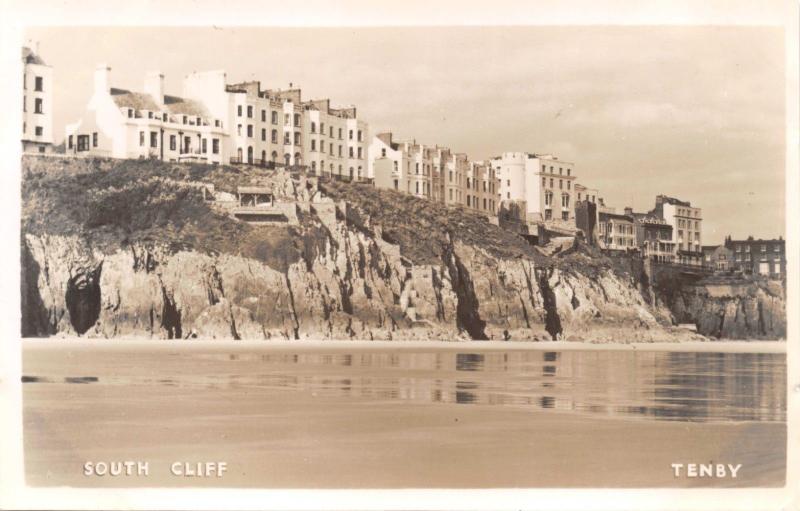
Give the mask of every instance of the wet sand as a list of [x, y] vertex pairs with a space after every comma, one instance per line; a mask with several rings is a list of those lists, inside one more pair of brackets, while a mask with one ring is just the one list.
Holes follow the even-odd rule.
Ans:
[[[731, 421], [727, 422], [662, 421], [479, 404], [423, 403], [369, 397], [328, 395], [312, 388], [292, 391], [237, 386], [234, 379], [230, 386], [189, 387], [135, 383], [123, 385], [38, 383], [23, 385], [25, 463], [28, 484], [100, 487], [153, 486], [193, 486], [271, 488], [361, 488], [668, 487], [719, 487], [784, 486], [786, 422]], [[91, 375], [100, 379], [132, 373], [158, 380], [176, 373], [212, 375], [220, 360], [213, 355], [187, 367], [170, 353], [178, 349], [177, 343], [149, 344], [146, 350], [107, 344], [99, 350], [82, 341], [55, 349], [25, 341], [23, 373], [57, 377]], [[738, 479], [702, 479], [674, 478], [671, 463], [742, 463]], [[84, 461], [149, 461], [150, 477], [83, 476]], [[225, 461], [229, 469], [223, 478], [186, 478], [169, 475], [170, 464], [177, 461]], [[215, 347], [189, 343], [204, 355], [252, 350], [245, 342]], [[267, 352], [299, 347], [294, 342], [260, 348]], [[465, 347], [460, 344], [427, 348], [447, 351]], [[154, 365], [153, 352], [166, 362]]]

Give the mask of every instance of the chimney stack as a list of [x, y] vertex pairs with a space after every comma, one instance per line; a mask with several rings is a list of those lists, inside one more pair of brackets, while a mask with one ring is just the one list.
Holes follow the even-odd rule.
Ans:
[[164, 98], [164, 75], [159, 71], [151, 71], [145, 74], [144, 92], [152, 96], [158, 105], [163, 106]]
[[109, 76], [111, 69], [107, 64], [98, 64], [95, 71], [94, 76], [94, 85], [95, 93], [102, 93], [107, 94], [109, 91]]

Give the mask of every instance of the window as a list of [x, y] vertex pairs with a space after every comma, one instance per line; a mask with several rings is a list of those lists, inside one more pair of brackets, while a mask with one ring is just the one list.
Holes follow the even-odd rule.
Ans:
[[322, 140], [320, 140], [320, 152], [324, 152], [325, 151], [324, 147], [325, 142]]
[[338, 148], [338, 156], [341, 157], [343, 156], [343, 150], [342, 145], [339, 145]]
[[291, 145], [291, 134], [288, 132], [287, 131], [284, 135], [284, 145]]
[[176, 135], [170, 135], [169, 145], [169, 149], [172, 151], [175, 151], [176, 149]]
[[343, 132], [342, 128], [339, 128], [338, 131], [338, 139], [341, 140], [342, 140]]
[[207, 154], [207, 139], [205, 138], [203, 138], [201, 142], [201, 148], [202, 146], [201, 152], [205, 154], [206, 152]]
[[300, 125], [301, 118], [300, 114], [294, 114], [294, 125], [295, 127], [299, 127]]
[[144, 147], [145, 145], [145, 133], [144, 131], [140, 131], [139, 134], [139, 143], [141, 147]]
[[353, 140], [354, 135], [354, 131], [353, 130], [349, 130], [349, 137], [348, 135], [349, 140]]
[[247, 108], [247, 116], [248, 118], [252, 118], [253, 116], [253, 107], [252, 105], [248, 105]]
[[563, 169], [561, 166], [559, 169], [559, 174], [562, 175], [563, 175]]
[[87, 135], [78, 135], [77, 140], [77, 151], [88, 151], [89, 149], [89, 136]]
[[277, 111], [271, 111], [271, 122], [274, 126], [275, 125], [278, 123], [278, 115]]
[[219, 139], [217, 138], [213, 138], [212, 141], [212, 153], [215, 154], [219, 154]]
[[546, 178], [543, 177], [542, 180], [542, 186], [545, 187], [546, 185]]
[[251, 138], [253, 137], [253, 125], [248, 125], [247, 128], [247, 136]]
[[36, 98], [35, 101], [35, 108], [34, 112], [38, 114], [42, 114], [43, 112], [43, 100], [40, 98]]
[[167, 122], [168, 121], [168, 117], [167, 113], [163, 113], [162, 116], [162, 120], [163, 122]]
[[262, 128], [261, 133], [261, 139], [262, 141], [266, 141], [266, 136], [267, 130]]
[[571, 188], [571, 182], [569, 181], [567, 181], [567, 189], [570, 190]]
[[571, 174], [571, 169], [569, 168], [567, 168], [567, 176], [570, 176]]
[[38, 136], [42, 136], [43, 134], [43, 128], [39, 126], [36, 126], [35, 129], [35, 135]]
[[73, 147], [73, 135], [69, 135], [68, 138], [68, 143], [67, 147], [70, 149], [74, 148]]
[[349, 147], [349, 158], [354, 158], [354, 149], [353, 147]]
[[155, 148], [157, 147], [158, 139], [158, 132], [152, 131], [150, 133], [150, 146], [151, 148]]
[[92, 137], [92, 146], [94, 147], [98, 147], [98, 134], [97, 132], [93, 132]]
[[278, 143], [278, 134], [277, 130], [273, 129], [271, 132], [271, 142], [274, 143]]
[[362, 151], [362, 147], [358, 147], [357, 152], [357, 157], [358, 159], [362, 159], [363, 155]]
[[764, 253], [767, 251], [767, 246], [764, 244], [762, 244], [761, 247], [761, 252]]
[[128, 118], [133, 118], [134, 113], [133, 109], [128, 109]]
[[329, 127], [329, 134], [330, 138], [333, 138], [334, 136], [334, 129], [331, 125], [331, 127]]
[[313, 138], [311, 141], [310, 151], [316, 151], [316, 142]]
[[300, 134], [299, 132], [295, 132], [294, 135], [294, 144], [296, 145], [300, 145]]
[[316, 123], [311, 121], [310, 128], [311, 133], [316, 133]]
[[262, 109], [261, 112], [261, 120], [262, 122], [266, 122], [266, 110]]
[[238, 117], [242, 117], [243, 113], [243, 110], [242, 105], [238, 105], [237, 108], [237, 115]]
[[188, 118], [185, 114], [182, 118], [182, 122], [183, 124], [187, 124], [188, 120]]
[[284, 117], [284, 125], [286, 126], [290, 126], [291, 124], [291, 118], [290, 114], [285, 114]]
[[196, 117], [196, 125], [200, 126], [202, 124], [201, 121], [201, 117]]
[[560, 179], [559, 182], [559, 188], [562, 189], [563, 189], [563, 180]]
[[35, 76], [35, 91], [43, 91], [43, 78], [39, 76]]
[[773, 246], [773, 251], [777, 253], [780, 252], [780, 245], [777, 244]]
[[320, 134], [324, 135], [325, 130], [324, 129], [324, 123], [321, 122], [320, 125]]
[[362, 140], [362, 131], [360, 130], [358, 130], [357, 135], [357, 139], [360, 143]]
[[239, 124], [237, 126], [237, 135], [240, 136], [242, 135], [242, 126], [243, 125]]
[[381, 157], [386, 157], [386, 150], [387, 149], [383, 148], [381, 150]]
[[552, 178], [550, 178], [550, 188], [553, 188], [554, 186], [554, 179]]

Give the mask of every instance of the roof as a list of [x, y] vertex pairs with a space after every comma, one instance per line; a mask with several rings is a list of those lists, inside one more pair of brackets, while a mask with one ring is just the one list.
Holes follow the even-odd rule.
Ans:
[[164, 103], [167, 109], [170, 113], [197, 116], [207, 118], [211, 118], [204, 104], [198, 101], [174, 96], [164, 95]]
[[599, 212], [599, 219], [609, 219], [620, 220], [630, 222], [634, 222], [631, 216], [612, 213]]
[[23, 64], [47, 65], [43, 60], [28, 47], [22, 47], [22, 60]]
[[659, 195], [663, 202], [668, 204], [686, 207], [691, 207], [691, 203], [687, 201], [683, 201], [675, 198], [664, 195]]
[[253, 186], [239, 186], [236, 191], [241, 194], [272, 194], [272, 189], [267, 187]]
[[124, 89], [112, 88], [110, 90], [110, 94], [116, 105], [121, 108], [132, 108], [136, 110], [145, 110], [158, 111], [160, 108], [152, 96], [148, 94], [129, 91]]

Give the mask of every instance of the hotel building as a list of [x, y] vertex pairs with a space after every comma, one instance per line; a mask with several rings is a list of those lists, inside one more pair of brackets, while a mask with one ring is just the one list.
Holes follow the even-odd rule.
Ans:
[[768, 276], [772, 278], [780, 278], [786, 276], [786, 261], [785, 242], [783, 238], [763, 240], [755, 239], [751, 236], [744, 240], [735, 240], [728, 236], [725, 240], [724, 246], [731, 252], [732, 257], [731, 268], [747, 274]]
[[573, 185], [576, 178], [573, 163], [562, 161], [551, 155], [543, 155], [521, 152], [507, 152], [490, 160], [499, 181], [499, 198], [500, 202], [515, 201], [524, 205], [525, 222], [530, 223], [554, 221], [565, 222], [574, 225], [575, 190]]
[[690, 202], [677, 199], [659, 194], [656, 198], [655, 208], [649, 213], [666, 221], [673, 229], [673, 241], [676, 247], [676, 263], [694, 266], [703, 266], [703, 261], [701, 240], [702, 226], [701, 208], [692, 207]]

